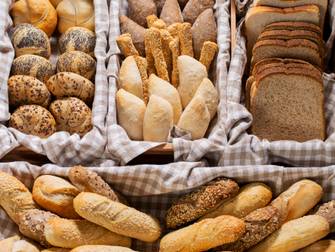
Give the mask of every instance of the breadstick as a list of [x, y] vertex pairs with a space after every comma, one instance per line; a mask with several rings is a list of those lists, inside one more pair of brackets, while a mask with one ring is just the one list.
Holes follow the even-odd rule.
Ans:
[[139, 54], [133, 43], [131, 36], [129, 33], [125, 33], [125, 34], [120, 35], [116, 40], [117, 43], [119, 48], [124, 56], [126, 57], [135, 55], [139, 55]]
[[152, 53], [151, 47], [150, 44], [150, 40], [149, 29], [147, 29], [145, 33], [145, 49], [147, 64], [147, 71], [149, 76], [156, 73], [154, 59]]
[[192, 38], [191, 25], [190, 23], [183, 23], [181, 26], [181, 30], [180, 28], [179, 33], [180, 47], [181, 55], [187, 55], [193, 57], [194, 57], [193, 46]]
[[147, 79], [148, 81], [147, 68], [147, 60], [144, 58], [139, 56], [135, 56], [134, 58], [136, 62], [136, 64], [139, 70], [142, 82], [143, 94], [143, 98], [146, 104], [147, 104], [148, 100], [148, 84]]
[[156, 20], [153, 24], [152, 27], [159, 29], [166, 29], [167, 27], [166, 23], [161, 19]]
[[171, 81], [172, 85], [177, 88], [179, 85], [179, 73], [177, 63], [178, 58], [180, 54], [179, 39], [180, 38], [176, 37], [169, 43], [169, 47], [171, 51], [172, 55], [172, 66]]
[[172, 59], [171, 52], [169, 46], [170, 42], [174, 39], [173, 38], [167, 30], [168, 29], [161, 29], [160, 32], [162, 44], [162, 46], [164, 57], [166, 62], [169, 75], [171, 74], [172, 68]]
[[206, 66], [207, 71], [209, 71], [209, 69], [217, 51], [218, 51], [218, 47], [216, 43], [209, 41], [205, 41], [207, 42], [204, 42], [201, 52], [200, 59], [199, 58], [200, 63], [201, 63]]
[[147, 23], [148, 28], [151, 28], [153, 26], [154, 22], [158, 20], [158, 17], [156, 15], [152, 14], [153, 15], [150, 15], [146, 17]]
[[171, 24], [170, 27], [169, 25], [167, 29], [172, 37], [178, 37], [179, 33], [179, 32], [181, 29], [182, 23], [173, 23], [175, 24]]

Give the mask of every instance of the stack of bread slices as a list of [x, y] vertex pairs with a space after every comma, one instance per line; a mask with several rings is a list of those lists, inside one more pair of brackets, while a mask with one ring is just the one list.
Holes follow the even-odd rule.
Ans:
[[322, 75], [324, 56], [324, 43], [322, 37], [322, 29], [327, 6], [327, 1], [302, 0], [269, 2], [265, 0], [257, 0], [247, 14], [245, 23], [247, 39], [248, 56], [250, 69], [250, 75], [246, 84], [246, 104], [253, 117], [251, 132], [260, 138], [272, 141], [283, 140], [292, 140], [302, 142], [314, 139], [325, 140], [324, 93]]

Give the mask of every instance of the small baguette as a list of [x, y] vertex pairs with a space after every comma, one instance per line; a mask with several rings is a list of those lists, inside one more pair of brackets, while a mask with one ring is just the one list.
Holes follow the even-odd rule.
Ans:
[[130, 237], [135, 238], [142, 241], [151, 242], [155, 241], [159, 238], [161, 231], [159, 224], [154, 218], [135, 209], [109, 199], [103, 196], [94, 193], [82, 192], [74, 199], [74, 207], [77, 213], [84, 218], [92, 222], [102, 226], [113, 232]]
[[335, 250], [335, 241], [333, 240], [321, 240], [299, 251], [302, 252], [334, 252]]
[[80, 246], [70, 251], [73, 252], [130, 252], [135, 251], [128, 248], [116, 246], [112, 246], [96, 245], [87, 245], [83, 246]]

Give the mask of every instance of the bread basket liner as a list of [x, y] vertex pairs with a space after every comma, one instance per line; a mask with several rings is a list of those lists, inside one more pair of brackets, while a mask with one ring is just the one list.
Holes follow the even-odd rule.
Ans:
[[[236, 48], [233, 53], [228, 76], [227, 94], [228, 98], [227, 107], [226, 130], [228, 132], [228, 138], [229, 146], [225, 148], [224, 154], [220, 160], [219, 165], [240, 165], [259, 164], [284, 163], [295, 166], [323, 166], [335, 164], [335, 115], [334, 111], [335, 107], [335, 74], [323, 74], [325, 101], [325, 113], [327, 125], [326, 131], [328, 136], [325, 141], [315, 140], [300, 143], [295, 141], [275, 141], [261, 140], [254, 135], [247, 134], [247, 130], [252, 125], [252, 116], [243, 104], [244, 96], [242, 89], [243, 84], [242, 79], [247, 58], [246, 53], [246, 39], [241, 31], [244, 23], [242, 19], [238, 27]], [[332, 32], [327, 44], [327, 53], [331, 54], [330, 41], [334, 40], [335, 34], [335, 24], [334, 20], [335, 14], [335, 3], [329, 0], [329, 10], [332, 14], [332, 18], [331, 22]], [[245, 14], [243, 6], [237, 9]]]
[[[223, 87], [226, 85], [228, 64], [230, 57], [230, 37], [229, 10], [230, 0], [217, 0], [214, 7], [217, 23], [219, 52], [215, 64], [216, 66], [214, 75], [216, 80], [213, 82], [219, 91], [220, 99], [220, 103], [218, 107], [218, 119], [215, 123], [211, 123], [208, 137], [193, 141], [190, 140], [190, 134], [174, 127], [170, 133], [169, 142], [172, 142], [175, 161], [196, 161], [200, 160], [204, 157], [214, 160], [219, 156], [218, 153], [226, 143], [226, 134], [223, 123], [225, 94]], [[107, 124], [108, 140], [106, 153], [107, 157], [119, 161], [122, 165], [126, 163], [150, 149], [165, 144], [161, 143], [144, 141], [134, 141], [130, 140], [125, 130], [117, 124], [117, 119], [115, 99], [115, 95], [117, 91], [117, 85], [118, 73], [120, 66], [119, 50], [116, 43], [116, 37], [120, 34], [119, 15], [126, 14], [127, 8], [127, 0], [119, 0], [117, 1], [112, 1], [110, 7], [110, 24], [109, 45], [110, 45], [108, 70], [109, 88], [109, 109], [107, 117]]]
[[[166, 211], [175, 199], [187, 192], [218, 177], [227, 177], [236, 180], [240, 185], [252, 182], [264, 182], [273, 189], [274, 196], [278, 194], [286, 189], [295, 182], [305, 178], [309, 178], [317, 182], [323, 187], [324, 193], [323, 201], [326, 202], [335, 198], [335, 166], [316, 168], [286, 168], [279, 166], [272, 166], [268, 165], [260, 166], [211, 167], [201, 167], [205, 163], [198, 162], [194, 163], [190, 162], [179, 162], [166, 165], [143, 165], [122, 167], [108, 166], [108, 162], [104, 167], [94, 167], [90, 168], [98, 173], [116, 190], [125, 195], [131, 206], [139, 210], [156, 217], [160, 220], [162, 226], [165, 219]], [[68, 168], [60, 167], [50, 164], [39, 167], [24, 162], [0, 163], [0, 170], [14, 175], [31, 189], [34, 179], [40, 175], [44, 174], [48, 174], [67, 177]], [[9, 218], [4, 211], [0, 208], [0, 240], [14, 234], [18, 234], [18, 230], [16, 226]], [[137, 241], [133, 241], [133, 249], [140, 251], [158, 251], [159, 242], [151, 244]]]
[[[7, 139], [15, 138], [15, 141], [7, 140], [7, 145], [12, 142], [11, 150], [18, 145], [22, 145], [31, 150], [37, 153], [45, 155], [54, 163], [61, 165], [70, 165], [78, 163], [86, 163], [103, 156], [104, 151], [107, 140], [105, 120], [107, 112], [108, 95], [106, 91], [108, 89], [106, 64], [107, 50], [108, 22], [108, 9], [107, 0], [94, 0], [95, 16], [95, 30], [97, 38], [95, 50], [95, 54], [97, 61], [97, 67], [95, 79], [95, 94], [92, 109], [92, 117], [93, 129], [81, 138], [76, 134], [71, 135], [67, 132], [57, 132], [51, 136], [45, 139], [30, 135], [25, 134], [13, 128], [8, 128], [13, 137], [6, 131]], [[0, 48], [5, 52], [0, 54], [0, 61], [3, 65], [0, 72], [1, 89], [0, 92], [0, 118], [7, 122], [10, 116], [8, 109], [8, 98], [7, 83], [14, 55], [13, 48], [7, 33], [9, 27], [13, 24], [9, 12], [9, 8], [12, 2], [11, 0], [5, 0], [0, 2], [0, 16], [6, 16], [0, 20], [6, 20], [5, 30], [2, 21], [0, 25], [0, 32], [5, 32], [5, 36], [1, 36], [0, 41]], [[51, 59], [52, 63], [57, 58], [54, 52]], [[0, 134], [5, 135], [2, 131], [3, 125], [0, 128]], [[6, 146], [1, 145], [1, 150]], [[7, 61], [7, 65], [2, 63]], [[5, 8], [2, 8], [3, 4]]]

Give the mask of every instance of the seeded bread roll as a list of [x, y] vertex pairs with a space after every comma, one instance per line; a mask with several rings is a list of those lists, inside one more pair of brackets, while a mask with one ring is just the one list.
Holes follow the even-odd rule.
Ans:
[[66, 131], [72, 134], [78, 133], [81, 137], [92, 129], [92, 113], [90, 108], [82, 101], [73, 97], [69, 97], [71, 98], [66, 98], [58, 100], [53, 101], [49, 108], [50, 111], [54, 117], [57, 123], [57, 131]]
[[46, 83], [49, 78], [55, 73], [55, 70], [52, 65], [50, 61], [40, 56], [34, 55], [23, 55], [13, 60], [11, 71], [11, 75], [28, 75], [36, 78], [45, 83]]
[[89, 55], [83, 52], [79, 51], [69, 51], [71, 52], [66, 52], [60, 56], [59, 56], [57, 64], [57, 72], [71, 72], [76, 73], [88, 79], [92, 79], [95, 73], [96, 69], [96, 61]]
[[71, 51], [81, 51], [88, 54], [93, 57], [94, 57], [94, 51], [96, 42], [96, 38], [95, 33], [83, 27], [72, 27], [67, 30], [59, 39], [59, 47], [60, 53], [63, 53]]
[[93, 83], [89, 80], [83, 77], [78, 74], [69, 72], [60, 72], [50, 78], [46, 84], [47, 87], [52, 94], [58, 99], [66, 97], [76, 97], [80, 99], [89, 105], [93, 102], [95, 87]]
[[48, 107], [50, 103], [51, 99], [51, 95], [46, 85], [35, 77], [22, 75], [15, 75], [10, 77], [8, 81], [8, 88], [9, 104], [14, 107], [17, 107], [23, 105], [36, 104], [44, 107]]
[[44, 108], [40, 106], [36, 105], [25, 105], [19, 107], [11, 116], [9, 122], [9, 126], [14, 128], [26, 134], [30, 134], [44, 138], [48, 137], [56, 132], [56, 122], [54, 118], [50, 112]]
[[198, 219], [224, 202], [237, 194], [239, 189], [238, 184], [232, 180], [223, 178], [218, 178], [202, 186], [195, 191], [182, 197], [175, 202], [168, 210], [166, 220], [168, 228], [176, 228]]
[[21, 24], [16, 26], [13, 33], [11, 40], [15, 50], [15, 56], [18, 57], [22, 55], [28, 54], [32, 54], [44, 57], [49, 59], [51, 52], [51, 48], [49, 39], [46, 33], [30, 24]]
[[96, 245], [87, 245], [83, 246], [80, 246], [70, 251], [73, 252], [130, 252], [135, 251], [128, 248], [116, 246], [112, 246]]

